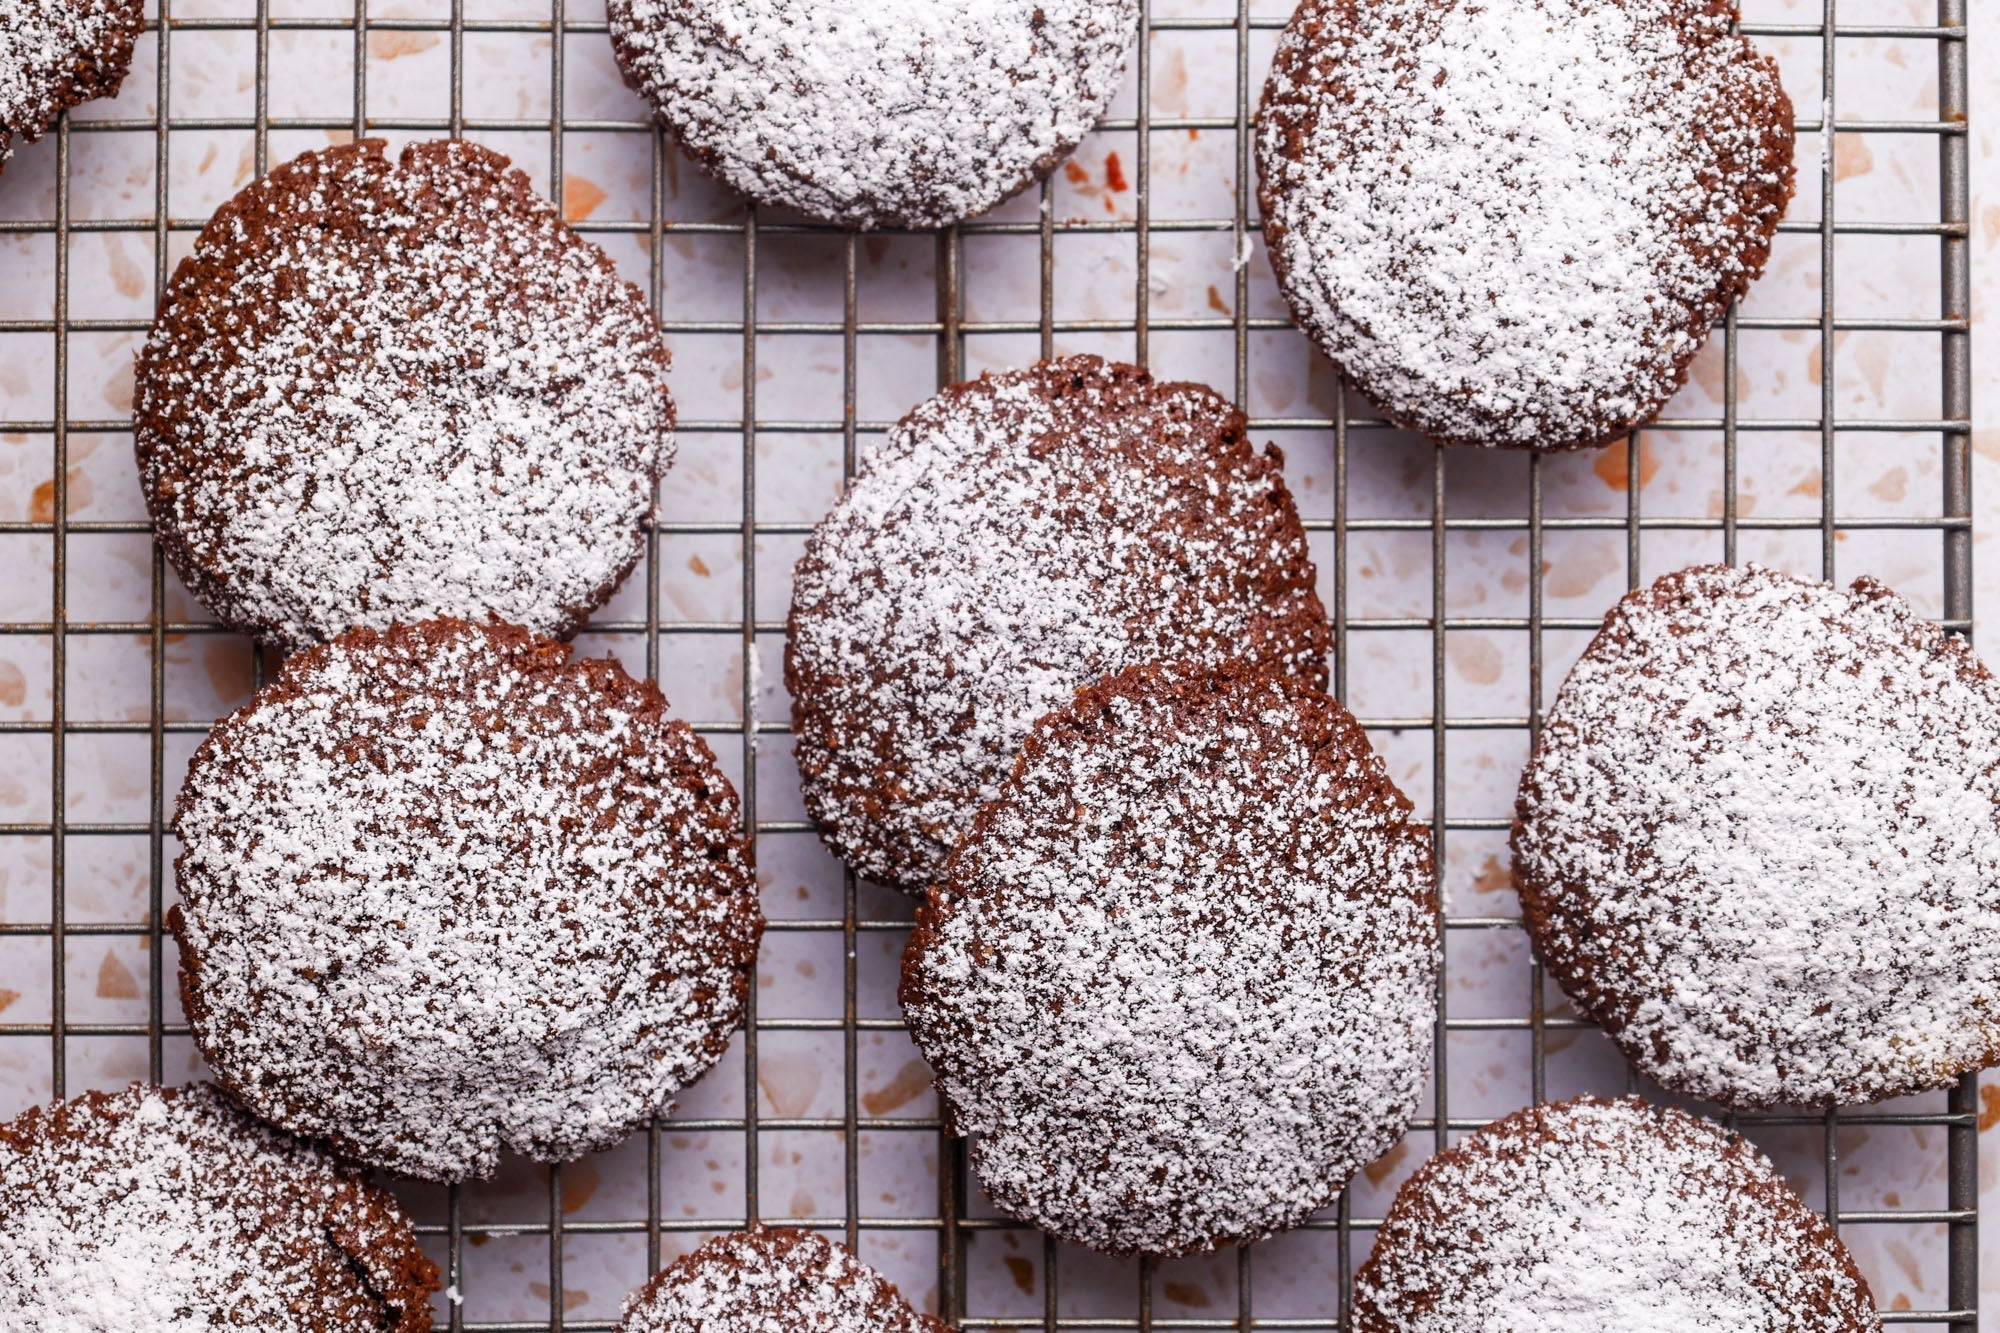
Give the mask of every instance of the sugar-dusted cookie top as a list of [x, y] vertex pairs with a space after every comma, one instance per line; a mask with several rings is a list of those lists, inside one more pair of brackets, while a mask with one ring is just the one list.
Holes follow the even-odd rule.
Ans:
[[1967, 647], [1872, 578], [1844, 590], [1755, 567], [1691, 567], [1623, 598], [1562, 686], [1521, 784], [1512, 846], [1525, 923], [1554, 978], [1645, 1072], [1674, 1090], [1734, 1107], [1869, 1102], [1943, 1085], [2000, 1057], [2000, 687]]
[[1255, 1239], [1301, 1222], [1332, 1201], [1352, 1173], [1392, 1148], [1421, 1104], [1433, 1044], [1439, 943], [1430, 837], [1348, 711], [1310, 685], [1234, 663], [1221, 668], [1139, 665], [1091, 686], [1035, 726], [1010, 777], [954, 852], [906, 950], [901, 995], [906, 1017], [985, 1192], [1001, 1210], [1066, 1239], [1112, 1253], [1182, 1254]]
[[1726, 0], [1303, 0], [1280, 42], [1258, 117], [1259, 197], [1271, 259], [1298, 323], [1390, 419], [1447, 443], [1553, 450], [1602, 445], [1653, 418], [1682, 383], [1712, 324], [1762, 270], [1793, 183], [1793, 116], [1775, 64], [1730, 30], [1737, 10]]
[[56, 1333], [164, 1333], [168, 1330], [254, 1329], [264, 1333], [427, 1333], [440, 1274], [418, 1245], [411, 1220], [390, 1195], [318, 1150], [252, 1120], [210, 1084], [164, 1088], [141, 1085], [36, 1109], [0, 1126], [0, 1327]]
[[611, 0], [609, 11], [616, 54], [630, 86], [651, 103], [678, 141], [703, 167], [751, 199], [850, 226], [942, 227], [985, 212], [1054, 169], [1096, 123], [1117, 90], [1137, 30], [1141, 0]]
[[669, 355], [645, 300], [502, 156], [467, 142], [413, 143], [393, 160], [379, 140], [307, 153], [252, 184], [219, 210], [175, 273], [137, 367], [134, 424], [143, 491], [162, 549], [188, 587], [229, 626], [293, 649], [349, 630], [444, 616], [501, 619], [540, 634], [566, 636], [606, 599], [639, 557], [655, 486], [673, 458], [674, 407], [666, 383]]
[[1355, 1333], [1601, 1333], [1878, 1333], [1882, 1326], [1867, 1286], [1837, 1234], [1794, 1193], [1757, 1147], [1705, 1120], [1633, 1097], [1611, 1101], [1587, 1097], [1529, 1108], [1492, 1123], [1426, 1163], [1402, 1186], [1355, 1281]]
[[568, 646], [509, 628], [436, 620], [380, 632], [362, 629], [288, 659], [279, 677], [220, 725], [195, 755], [177, 809], [179, 906], [169, 919], [181, 946], [181, 992], [197, 1044], [223, 1084], [259, 1115], [370, 1164], [442, 1182], [491, 1175], [503, 1148], [555, 1162], [614, 1145], [713, 1064], [741, 1023], [763, 922], [737, 798], [704, 742], [669, 713], [659, 691], [608, 660], [574, 660]]

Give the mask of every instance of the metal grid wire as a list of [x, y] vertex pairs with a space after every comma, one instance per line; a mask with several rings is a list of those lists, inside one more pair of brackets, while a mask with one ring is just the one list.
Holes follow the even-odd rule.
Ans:
[[[644, 222], [582, 222], [579, 231], [643, 235], [657, 302], [664, 240], [673, 233], [739, 236], [744, 246], [741, 319], [662, 322], [668, 333], [741, 335], [741, 418], [682, 421], [683, 431], [733, 434], [741, 440], [742, 511], [735, 521], [658, 523], [646, 544], [644, 620], [594, 621], [592, 633], [644, 634], [646, 672], [657, 675], [661, 629], [659, 543], [661, 535], [729, 535], [744, 543], [738, 618], [667, 623], [669, 631], [737, 637], [750, 664], [759, 634], [782, 634], [783, 624], [756, 621], [756, 539], [810, 528], [758, 518], [755, 439], [775, 435], [838, 435], [850, 475], [858, 436], [889, 424], [856, 420], [858, 337], [896, 333], [934, 338], [940, 384], [960, 379], [968, 335], [1037, 334], [1045, 356], [1059, 334], [1125, 334], [1142, 364], [1155, 331], [1233, 333], [1236, 401], [1248, 403], [1251, 335], [1286, 322], [1249, 316], [1250, 269], [1235, 271], [1233, 315], [1220, 318], [1153, 318], [1149, 242], [1161, 233], [1228, 234], [1240, 252], [1256, 230], [1249, 126], [1263, 70], [1252, 66], [1252, 32], [1283, 26], [1240, 0], [1235, 18], [1143, 18], [1134, 70], [1138, 114], [1104, 123], [1137, 139], [1133, 220], [1058, 221], [1045, 183], [1039, 222], [972, 222], [936, 237], [936, 318], [889, 323], [858, 318], [857, 237], [844, 236], [844, 317], [839, 323], [758, 319], [758, 239], [827, 229], [769, 221], [683, 222], [662, 217], [669, 142], [647, 122], [564, 117], [565, 37], [603, 38], [604, 24], [571, 21], [557, 0], [544, 21], [479, 21], [453, 0], [449, 19], [372, 18], [361, 0], [350, 19], [277, 19], [257, 0], [255, 18], [175, 18], [175, 0], [158, 0], [156, 116], [62, 121], [55, 132], [57, 187], [54, 219], [0, 223], [0, 235], [53, 235], [56, 247], [53, 319], [0, 320], [0, 332], [50, 335], [54, 349], [54, 419], [0, 422], [0, 430], [53, 437], [53, 518], [0, 524], [0, 534], [48, 537], [53, 549], [52, 619], [0, 624], [0, 635], [46, 637], [54, 660], [49, 720], [0, 722], [0, 733], [51, 737], [50, 821], [0, 824], [0, 837], [48, 839], [51, 912], [45, 923], [0, 923], [0, 936], [46, 938], [52, 972], [51, 1022], [0, 1024], [0, 1035], [47, 1040], [54, 1096], [65, 1096], [70, 1037], [146, 1037], [152, 1078], [163, 1075], [163, 1042], [188, 1030], [166, 1020], [162, 990], [168, 735], [205, 732], [208, 724], [167, 720], [164, 660], [168, 635], [217, 633], [215, 625], [167, 620], [165, 565], [153, 548], [150, 615], [143, 621], [71, 620], [64, 611], [71, 536], [146, 533], [146, 524], [68, 519], [69, 440], [79, 434], [125, 432], [128, 422], [67, 417], [73, 334], [144, 332], [145, 319], [72, 319], [70, 238], [100, 231], [151, 235], [155, 298], [169, 276], [169, 234], [198, 232], [206, 219], [168, 216], [170, 130], [247, 130], [261, 176], [274, 129], [547, 134], [552, 192], [561, 200], [565, 135], [584, 131], [650, 135], [654, 207]], [[1934, 43], [1939, 81], [1936, 120], [1833, 122], [1843, 132], [1934, 137], [1942, 182], [1935, 223], [1880, 223], [1837, 219], [1832, 171], [1822, 173], [1817, 221], [1787, 221], [1782, 231], [1817, 236], [1822, 279], [1816, 319], [1727, 317], [1722, 327], [1724, 407], [1720, 418], [1660, 420], [1654, 428], [1720, 431], [1724, 445], [1723, 510], [1719, 520], [1643, 515], [1640, 434], [1629, 439], [1624, 517], [1544, 517], [1541, 459], [1531, 460], [1524, 517], [1451, 517], [1444, 450], [1434, 456], [1429, 517], [1349, 518], [1349, 440], [1386, 424], [1335, 411], [1334, 416], [1253, 418], [1252, 429], [1320, 431], [1332, 452], [1336, 515], [1307, 525], [1331, 533], [1335, 692], [1346, 697], [1350, 633], [1412, 629], [1430, 634], [1433, 696], [1428, 714], [1363, 721], [1429, 734], [1437, 861], [1454, 832], [1505, 830], [1505, 819], [1455, 818], [1446, 812], [1447, 741], [1453, 731], [1538, 728], [1545, 631], [1595, 629], [1597, 621], [1544, 615], [1543, 535], [1586, 528], [1624, 532], [1627, 586], [1638, 586], [1643, 535], [1663, 528], [1719, 532], [1725, 559], [1735, 561], [1740, 531], [1816, 530], [1829, 576], [1839, 534], [1869, 528], [1933, 532], [1943, 544], [1943, 624], [1970, 633], [1971, 549], [1966, 0], [1939, 0], [1936, 26], [1837, 24], [1835, 0], [1825, 0], [1819, 23], [1744, 25], [1750, 35], [1815, 40], [1822, 45], [1822, 108], [1835, 108], [1836, 40], [1887, 38]], [[1249, 1250], [1239, 1253], [1236, 1310], [1201, 1319], [1153, 1317], [1155, 1269], [1143, 1261], [1129, 1314], [1076, 1318], [1058, 1309], [1057, 1246], [1043, 1238], [1040, 1317], [968, 1317], [965, 1259], [969, 1235], [1015, 1224], [971, 1215], [963, 1145], [945, 1137], [939, 1120], [861, 1116], [856, 1073], [860, 1032], [898, 1028], [898, 1020], [858, 1015], [856, 941], [863, 932], [905, 930], [907, 922], [864, 918], [849, 874], [839, 918], [773, 921], [773, 931], [837, 932], [845, 946], [841, 1018], [760, 1019], [751, 989], [741, 1117], [669, 1120], [673, 1131], [736, 1131], [744, 1134], [744, 1216], [759, 1218], [759, 1132], [838, 1130], [845, 1155], [843, 1214], [799, 1221], [846, 1234], [900, 1229], [937, 1235], [939, 1312], [969, 1328], [1328, 1328], [1326, 1321], [1255, 1314]], [[1743, 1124], [1822, 1127], [1826, 1215], [1838, 1226], [1939, 1224], [1948, 1232], [1946, 1308], [1884, 1311], [1886, 1323], [1976, 1328], [1976, 1079], [1965, 1078], [1940, 1113], [1858, 1112], [1741, 1117]], [[1835, 333], [1859, 330], [1936, 335], [1941, 349], [1941, 412], [1935, 420], [1840, 420], [1835, 406]], [[1930, 434], [1941, 441], [1944, 496], [1938, 517], [1836, 519], [1835, 432]], [[610, 1322], [565, 1318], [564, 1238], [591, 1233], [644, 1234], [648, 1272], [659, 1266], [662, 1234], [733, 1228], [746, 1218], [672, 1219], [661, 1212], [661, 1123], [646, 1133], [648, 1214], [618, 1222], [565, 1220], [562, 1168], [549, 1170], [545, 1222], [475, 1224], [483, 1235], [547, 1237], [549, 1290], [547, 1323], [471, 1323], [452, 1305], [441, 1328], [458, 1329], [610, 1329]], [[1937, 1126], [1948, 1156], [1946, 1208], [1856, 1212], [1838, 1203], [1840, 1126]], [[1936, 237], [1941, 251], [1937, 319], [1836, 319], [1835, 237], [1852, 235]], [[1163, 130], [1234, 133], [1236, 196], [1228, 218], [1151, 220], [1150, 135]], [[64, 740], [106, 733], [150, 738], [150, 818], [142, 823], [68, 821]], [[494, 32], [551, 36], [550, 115], [545, 119], [476, 119], [465, 115], [465, 38]], [[777, 1118], [759, 1113], [758, 1035], [772, 1031], [838, 1031], [844, 1038], [843, 1115]], [[1819, 334], [1819, 414], [1799, 419], [1738, 419], [1737, 334], [1744, 329], [1806, 330]], [[1529, 717], [1449, 716], [1444, 652], [1448, 630], [1525, 630], [1530, 646]], [[845, 412], [839, 420], [764, 420], [757, 405], [759, 339], [789, 334], [841, 337]], [[63, 964], [72, 936], [143, 937], [152, 965], [146, 1024], [70, 1022]], [[353, 32], [353, 114], [329, 119], [270, 116], [271, 34], [283, 31]], [[91, 221], [70, 217], [72, 137], [124, 131], [155, 135], [153, 215]], [[126, 923], [69, 922], [65, 908], [67, 838], [141, 836], [150, 844], [148, 918]], [[1348, 536], [1392, 529], [1430, 534], [1432, 614], [1408, 619], [1349, 615]], [[1526, 617], [1447, 616], [1447, 533], [1477, 530], [1525, 531], [1530, 571]], [[1756, 430], [1817, 434], [1822, 480], [1819, 516], [1756, 518], [1738, 511], [1738, 437]], [[72, 720], [65, 700], [66, 657], [72, 636], [143, 636], [150, 649], [150, 696], [144, 721]], [[367, 116], [370, 33], [437, 33], [450, 42], [450, 115], [445, 120]], [[173, 49], [181, 33], [253, 32], [256, 56], [255, 113], [248, 118], [174, 116]], [[1234, 116], [1169, 118], [1150, 115], [1154, 36], [1195, 31], [1235, 45]], [[1054, 314], [1055, 238], [1092, 232], [1131, 239], [1136, 271], [1130, 319], [1057, 320]], [[863, 1214], [857, 1138], [878, 1129], [938, 1135], [937, 1211], [929, 1217], [881, 1218]], [[964, 239], [989, 234], [1039, 237], [1040, 319], [978, 322], [964, 317]], [[1451, 1017], [1441, 977], [1434, 1113], [1413, 1130], [1438, 1146], [1483, 1120], [1453, 1116], [1446, 1101], [1447, 1031], [1527, 1031], [1535, 1097], [1544, 1095], [1547, 1033], [1587, 1024], [1544, 1013], [1542, 969], [1534, 964], [1527, 1018]], [[787, 728], [757, 721], [754, 672], [744, 670], [741, 722], [698, 724], [717, 746], [741, 745], [744, 815], [761, 838], [810, 835], [802, 822], [759, 818], [756, 757], [761, 738]], [[1352, 1216], [1344, 1198], [1336, 1216], [1309, 1225], [1337, 1232], [1343, 1322], [1351, 1259], [1379, 1219]], [[466, 1227], [460, 1190], [451, 1190], [446, 1222], [424, 1228], [446, 1250], [449, 1282], [463, 1286]], [[1450, 916], [1449, 933], [1517, 930], [1513, 918]], [[1821, 118], [1804, 116], [1800, 133], [1822, 133]]]

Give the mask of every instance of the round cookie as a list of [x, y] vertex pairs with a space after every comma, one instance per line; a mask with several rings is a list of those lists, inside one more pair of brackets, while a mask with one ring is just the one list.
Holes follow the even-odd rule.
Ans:
[[250, 186], [219, 210], [176, 271], [136, 368], [134, 426], [143, 490], [161, 547], [186, 586], [228, 626], [292, 649], [362, 625], [378, 628], [435, 616], [496, 617], [538, 633], [565, 637], [607, 598], [640, 556], [656, 483], [672, 461], [674, 408], [666, 383], [669, 355], [643, 296], [497, 153], [462, 141], [412, 144], [392, 163], [379, 140], [306, 153]]
[[985, 212], [1054, 170], [1096, 123], [1118, 87], [1137, 29], [1141, 0], [609, 0], [614, 49], [628, 85], [650, 103], [684, 149], [707, 171], [756, 202], [795, 209], [841, 226], [940, 228]]
[[270, 1333], [427, 1333], [440, 1273], [419, 1247], [410, 1220], [391, 1196], [317, 1150], [256, 1124], [207, 1084], [178, 1088], [134, 1087], [35, 1109], [0, 1127], [0, 1326], [76, 1333], [162, 1333], [166, 1330], [255, 1329]]
[[1563, 1333], [1615, 1329], [1623, 1333], [1878, 1333], [1881, 1327], [1868, 1287], [1835, 1232], [1802, 1202], [1753, 1144], [1709, 1122], [1632, 1097], [1609, 1102], [1588, 1097], [1525, 1109], [1495, 1122], [1426, 1162], [1401, 1188], [1354, 1283], [1354, 1333]]
[[1392, 421], [1448, 444], [1558, 450], [1602, 445], [1653, 419], [1681, 384], [1713, 324], [1762, 271], [1794, 182], [1792, 109], [1774, 63], [1730, 31], [1738, 13], [1730, 0], [1303, 0], [1280, 42], [1258, 118], [1259, 199], [1270, 257], [1297, 322]]
[[718, 1237], [663, 1270], [627, 1301], [618, 1333], [767, 1333], [778, 1328], [788, 1333], [951, 1333], [947, 1324], [913, 1310], [894, 1286], [844, 1247], [801, 1229], [757, 1229]]
[[785, 666], [804, 801], [830, 847], [861, 875], [920, 894], [936, 878], [948, 849], [998, 788], [1033, 721], [1103, 675], [1139, 661], [1248, 659], [1323, 687], [1330, 636], [1301, 522], [1281, 476], [1282, 454], [1252, 448], [1243, 414], [1204, 386], [1155, 382], [1142, 370], [1081, 355], [950, 387], [906, 417], [867, 458], [844, 498], [816, 528], [796, 569]]
[[116, 96], [130, 68], [135, 41], [145, 25], [144, 0], [10, 0], [0, 18], [0, 168], [4, 168], [19, 143], [37, 141], [64, 111], [95, 99]]
[[970, 1164], [997, 1208], [1058, 1237], [1112, 1253], [1187, 1254], [1294, 1226], [1331, 1202], [1353, 1171], [1391, 1149], [1420, 1105], [1432, 1046], [1439, 945], [1430, 840], [1356, 722], [1337, 702], [1301, 683], [1233, 664], [1218, 668], [1145, 665], [1101, 681], [1037, 724], [999, 798], [982, 810], [923, 909], [904, 956], [900, 1000], [956, 1131], [970, 1136]]
[[181, 993], [196, 1042], [226, 1088], [258, 1115], [366, 1163], [441, 1182], [491, 1175], [502, 1147], [552, 1162], [614, 1145], [714, 1063], [741, 1022], [763, 923], [737, 798], [703, 742], [668, 712], [659, 691], [608, 660], [572, 660], [567, 646], [513, 629], [444, 619], [382, 632], [359, 630], [289, 658], [279, 678], [218, 727], [195, 755], [177, 809], [179, 906], [169, 918], [181, 948]]
[[1580, 1010], [1605, 1027], [1631, 1061], [1666, 1087], [1736, 1108], [1869, 1102], [1939, 1086], [2000, 1058], [2000, 687], [1968, 649], [1878, 582], [1861, 578], [1847, 591], [1752, 566], [1688, 568], [1624, 598], [1564, 682], [1521, 783], [1512, 846], [1523, 915], [1540, 956]]

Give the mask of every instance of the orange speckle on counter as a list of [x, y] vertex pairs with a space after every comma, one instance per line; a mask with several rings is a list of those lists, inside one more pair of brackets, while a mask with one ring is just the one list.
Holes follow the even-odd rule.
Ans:
[[[1593, 471], [1612, 490], [1622, 492], [1627, 489], [1630, 479], [1630, 445], [1621, 442], [1613, 444], [1602, 451], [1593, 465]], [[1640, 449], [1640, 468], [1639, 483], [1642, 490], [1652, 480], [1659, 466], [1649, 439], [1642, 435]]]
[[1025, 1257], [1010, 1255], [1004, 1257], [1004, 1262], [1011, 1277], [1020, 1291], [1025, 1294], [1033, 1294], [1035, 1270], [1032, 1262]]
[[[565, 1313], [571, 1312], [588, 1303], [590, 1298], [588, 1291], [571, 1287], [566, 1285], [562, 1297], [562, 1305]], [[550, 1298], [552, 1293], [549, 1285], [541, 1282], [531, 1281], [527, 1284], [530, 1292], [538, 1301], [546, 1303]]]
[[1887, 503], [1893, 504], [1902, 502], [1906, 498], [1909, 475], [1907, 469], [1898, 466], [1885, 473], [1867, 488], [1869, 494]]
[[1107, 155], [1105, 163], [1105, 183], [1111, 191], [1120, 192], [1129, 190], [1130, 186], [1123, 171], [1119, 155], [1115, 152]]
[[[72, 468], [67, 471], [68, 490], [66, 508], [69, 516], [74, 516], [89, 504], [93, 496], [93, 488], [80, 469]], [[36, 486], [32, 494], [30, 506], [31, 521], [42, 523], [52, 522], [55, 517], [55, 481], [51, 479]]]
[[239, 641], [217, 640], [204, 645], [201, 662], [217, 698], [233, 706], [238, 701], [249, 698], [255, 687], [255, 652]]
[[107, 953], [100, 966], [96, 990], [97, 997], [102, 999], [133, 1000], [140, 998], [140, 989], [131, 971], [115, 954]]
[[24, 704], [26, 696], [26, 675], [19, 666], [11, 661], [0, 658], [0, 706], [16, 707]]
[[20, 992], [6, 989], [0, 989], [0, 1013], [4, 1011], [20, 998]]
[[1211, 283], [1207, 289], [1208, 304], [1210, 308], [1225, 316], [1231, 316], [1233, 312], [1215, 285]]
[[1483, 860], [1473, 880], [1472, 886], [1474, 893], [1489, 894], [1512, 888], [1512, 877], [1510, 868], [1498, 856], [1489, 854]]
[[1983, 1132], [2000, 1123], [2000, 1086], [1986, 1085], [1980, 1088], [1980, 1110], [1978, 1118], [1978, 1129]]
[[573, 1215], [588, 1204], [599, 1188], [602, 1178], [600, 1170], [586, 1158], [567, 1164], [563, 1170], [562, 1183], [562, 1210], [565, 1216]]
[[1381, 1186], [1408, 1155], [1410, 1150], [1408, 1142], [1399, 1142], [1381, 1157], [1363, 1167], [1363, 1173], [1372, 1185]]
[[1453, 668], [1471, 683], [1484, 685], [1496, 683], [1503, 673], [1505, 664], [1499, 648], [1485, 636], [1473, 633], [1461, 633], [1450, 637], [1447, 646], [1447, 655]]
[[1868, 174], [1873, 170], [1874, 162], [1873, 155], [1865, 138], [1857, 134], [1837, 134], [1835, 145], [1835, 178], [1836, 182]]
[[442, 42], [441, 36], [437, 33], [393, 31], [376, 31], [368, 34], [369, 56], [386, 62], [435, 48]]
[[913, 1059], [905, 1063], [884, 1087], [864, 1093], [860, 1101], [870, 1116], [880, 1116], [906, 1105], [931, 1086], [930, 1068], [922, 1061]]
[[606, 191], [587, 178], [566, 175], [564, 179], [564, 216], [569, 222], [574, 223], [588, 219], [608, 196]]
[[144, 295], [148, 284], [146, 276], [127, 250], [124, 237], [114, 233], [107, 238], [106, 257], [113, 286], [118, 294], [128, 299], [138, 299]]
[[772, 1111], [782, 1117], [795, 1117], [805, 1115], [812, 1105], [821, 1085], [822, 1073], [817, 1061], [807, 1055], [767, 1055], [759, 1061], [757, 1082]]
[[1080, 185], [1088, 183], [1090, 179], [1089, 174], [1080, 164], [1072, 160], [1065, 165], [1065, 175], [1072, 183]]
[[1170, 1280], [1163, 1283], [1163, 1292], [1169, 1300], [1186, 1307], [1201, 1309], [1209, 1308], [1212, 1303], [1210, 1296], [1204, 1287], [1198, 1283], [1190, 1281], [1174, 1281]]
[[1901, 1241], [1892, 1239], [1885, 1242], [1883, 1248], [1891, 1259], [1902, 1272], [1911, 1286], [1921, 1288], [1923, 1281], [1920, 1261], [1909, 1245]]

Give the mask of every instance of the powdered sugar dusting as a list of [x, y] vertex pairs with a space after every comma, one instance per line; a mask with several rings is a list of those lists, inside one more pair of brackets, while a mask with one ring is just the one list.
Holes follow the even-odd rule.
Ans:
[[610, 0], [613, 39], [628, 82], [652, 102], [684, 146], [726, 182], [750, 197], [848, 225], [942, 226], [983, 213], [1057, 165], [1095, 124], [1116, 90], [1137, 28], [1140, 0]]
[[739, 1022], [762, 923], [736, 798], [700, 739], [667, 715], [660, 695], [607, 661], [569, 662], [563, 645], [457, 622], [435, 622], [378, 636], [366, 630], [292, 658], [279, 680], [219, 727], [195, 758], [180, 804], [183, 982], [197, 1043], [233, 1091], [261, 1115], [374, 1164], [441, 1181], [491, 1174], [501, 1147], [556, 1161], [614, 1144], [714, 1062]]
[[0, 0], [0, 167], [11, 158], [17, 139], [36, 140], [63, 110], [89, 98], [114, 92], [127, 72], [134, 38], [143, 21], [143, 0]]
[[395, 1201], [318, 1152], [252, 1122], [207, 1084], [177, 1089], [138, 1086], [112, 1097], [100, 1094], [32, 1112], [0, 1130], [0, 1323], [11, 1329], [75, 1333], [130, 1333], [223, 1326], [305, 1333], [328, 1329], [377, 1329], [408, 1333], [429, 1329], [428, 1298], [438, 1279]]
[[672, 460], [673, 405], [666, 386], [668, 355], [642, 296], [496, 153], [463, 143], [414, 145], [392, 166], [373, 141], [304, 156], [251, 187], [218, 214], [176, 275], [139, 364], [135, 420], [143, 482], [164, 548], [191, 589], [233, 625], [295, 647], [350, 629], [442, 615], [495, 616], [539, 633], [568, 634], [605, 598], [638, 558], [655, 482]]
[[1036, 727], [1009, 782], [953, 856], [905, 956], [903, 1007], [958, 1129], [971, 1137], [971, 1164], [997, 1207], [1058, 1236], [1110, 1252], [1187, 1253], [1293, 1226], [1330, 1202], [1352, 1172], [1392, 1147], [1419, 1106], [1431, 1047], [1438, 941], [1429, 839], [1351, 716], [1315, 690], [1236, 667], [1207, 672], [1139, 666], [1097, 685]]
[[1238, 655], [1322, 684], [1328, 633], [1302, 528], [1278, 470], [1282, 457], [1247, 445], [1242, 417], [1208, 389], [1154, 384], [1139, 370], [1080, 356], [955, 387], [917, 409], [870, 455], [844, 499], [816, 528], [796, 571], [786, 666], [805, 801], [829, 842], [860, 874], [921, 893], [980, 805], [993, 797], [1032, 722], [1091, 681], [1130, 663], [1166, 658], [1218, 661]]
[[1622, 601], [1563, 687], [1522, 785], [1513, 851], [1525, 909], [1542, 955], [1580, 1007], [1611, 1029], [1628, 1055], [1668, 1087], [1735, 1106], [1863, 1102], [1941, 1085], [2000, 1056], [2000, 690], [1963, 644], [1920, 618], [1904, 600], [1867, 578], [1847, 592], [1754, 567], [1683, 570]]
[[1448, 442], [1554, 449], [1602, 443], [1655, 415], [1677, 388], [1713, 321], [1761, 270], [1793, 180], [1791, 112], [1774, 66], [1729, 32], [1734, 7], [1702, 0], [1368, 0], [1306, 0], [1284, 36], [1260, 114], [1258, 149], [1267, 237], [1297, 319], [1393, 418]]
[[813, 1233], [789, 1229], [771, 1229], [718, 1237], [668, 1268], [628, 1301], [619, 1333], [948, 1333], [947, 1326], [912, 1310], [892, 1285], [845, 1248]]
[[1881, 1327], [1866, 1286], [1834, 1233], [1792, 1193], [1762, 1154], [1744, 1140], [1682, 1112], [1629, 1098], [1613, 1102], [1583, 1099], [1527, 1110], [1497, 1122], [1426, 1165], [1399, 1193], [1355, 1286], [1356, 1333], [1603, 1333], [1871, 1333]]

